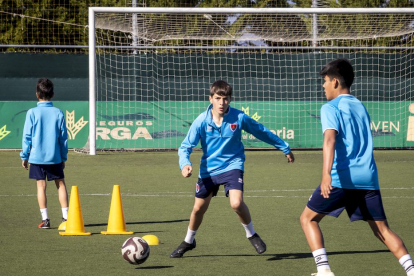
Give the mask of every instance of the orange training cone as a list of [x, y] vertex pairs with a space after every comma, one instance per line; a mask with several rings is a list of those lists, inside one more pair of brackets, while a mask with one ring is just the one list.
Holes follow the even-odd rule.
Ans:
[[114, 185], [109, 216], [108, 221], [107, 231], [101, 231], [101, 234], [108, 235], [128, 234], [132, 234], [135, 232], [127, 232], [126, 229], [126, 225], [124, 217], [121, 197], [119, 185]]
[[59, 234], [63, 236], [79, 235], [91, 235], [91, 232], [85, 233], [84, 225], [81, 208], [78, 192], [78, 190], [77, 186], [72, 186], [70, 200], [69, 204], [68, 217], [66, 223], [66, 227], [65, 232], [59, 232]]

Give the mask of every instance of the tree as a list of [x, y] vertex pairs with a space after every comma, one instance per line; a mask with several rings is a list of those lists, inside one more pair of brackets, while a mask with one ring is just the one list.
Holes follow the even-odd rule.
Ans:
[[[0, 44], [21, 45], [88, 45], [88, 6], [129, 6], [132, 0], [0, 0]], [[311, 7], [313, 0], [167, 0], [138, 0], [138, 6], [159, 7], [253, 7], [259, 8], [270, 7]], [[378, 24], [378, 16], [367, 16], [337, 17], [318, 16], [319, 35], [334, 33], [339, 29], [349, 28], [348, 33], [355, 36], [374, 31]], [[290, 32], [292, 27], [305, 29], [308, 33], [312, 33], [312, 16], [297, 17], [288, 24], [281, 20], [277, 23], [274, 18], [265, 19], [260, 22], [254, 21], [252, 15], [240, 15], [232, 22], [228, 29], [229, 34], [236, 33], [244, 29], [246, 25], [259, 24], [266, 25], [270, 29]], [[318, 6], [325, 7], [414, 7], [414, 1], [394, 0], [318, 0]], [[370, 42], [372, 46], [386, 43], [387, 45], [411, 43], [411, 36], [403, 38], [396, 42], [389, 38], [374, 39]], [[402, 23], [402, 18], [411, 19], [406, 16], [395, 16], [389, 15], [382, 28]], [[195, 29], [207, 28], [211, 21], [207, 18], [189, 23]], [[332, 45], [336, 46], [356, 44], [350, 40], [333, 42], [330, 40], [320, 42], [321, 45]], [[295, 45], [304, 46], [309, 45], [309, 41], [292, 43], [286, 42], [267, 42], [271, 45]], [[70, 49], [20, 49], [20, 51], [81, 51]], [[364, 19], [368, 23], [364, 29], [352, 27], [352, 23]], [[222, 18], [217, 24], [228, 24], [228, 18]], [[224, 41], [214, 41], [215, 45], [229, 45]], [[178, 23], [176, 27], [186, 28]], [[169, 15], [162, 15], [168, 18]], [[14, 51], [19, 48], [12, 48]]]

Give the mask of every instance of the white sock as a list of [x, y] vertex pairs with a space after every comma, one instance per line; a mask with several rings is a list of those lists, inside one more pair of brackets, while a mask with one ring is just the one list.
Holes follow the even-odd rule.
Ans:
[[313, 257], [314, 257], [317, 268], [317, 271], [329, 270], [330, 272], [330, 267], [328, 261], [326, 250], [325, 248], [321, 248], [312, 252]]
[[414, 266], [413, 261], [410, 255], [408, 254], [405, 255], [399, 259], [399, 261], [401, 265], [405, 270], [408, 276], [409, 274], [414, 272]]
[[186, 242], [190, 244], [192, 244], [194, 242], [195, 236], [197, 231], [190, 230], [189, 227], [187, 233], [187, 234], [184, 240]]
[[62, 218], [67, 220], [68, 212], [68, 207], [64, 207], [66, 208], [62, 208]]
[[41, 214], [42, 216], [42, 220], [45, 220], [49, 218], [48, 215], [47, 208], [42, 208], [44, 209], [40, 209]]
[[252, 221], [247, 225], [243, 224], [242, 225], [244, 228], [246, 232], [246, 237], [249, 238], [251, 237], [256, 233], [254, 229], [253, 230], [253, 226]]

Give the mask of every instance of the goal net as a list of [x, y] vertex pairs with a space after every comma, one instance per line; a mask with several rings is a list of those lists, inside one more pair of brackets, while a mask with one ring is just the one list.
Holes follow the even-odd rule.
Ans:
[[[350, 91], [366, 105], [371, 117], [371, 126], [375, 148], [412, 148], [414, 144], [414, 84], [413, 57], [414, 9], [360, 9], [232, 8], [90, 8], [90, 115], [90, 153], [94, 154], [96, 150], [174, 149], [179, 147], [194, 119], [208, 107], [209, 85], [217, 80], [223, 79], [233, 86], [233, 94], [231, 106], [240, 109], [288, 142], [292, 148], [321, 148], [323, 139], [320, 121], [320, 108], [326, 101], [319, 72], [326, 63], [337, 58], [347, 58], [354, 66], [356, 77]], [[244, 148], [272, 148], [248, 133], [243, 133]]]

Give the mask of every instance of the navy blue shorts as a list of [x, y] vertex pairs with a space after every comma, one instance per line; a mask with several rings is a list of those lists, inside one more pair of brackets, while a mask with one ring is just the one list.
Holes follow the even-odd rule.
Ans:
[[381, 221], [386, 220], [386, 218], [383, 206], [381, 194], [379, 190], [344, 189], [335, 187], [334, 186], [328, 198], [324, 198], [321, 194], [322, 193], [319, 185], [310, 198], [306, 206], [317, 213], [338, 217], [345, 208], [351, 221], [366, 220]]
[[199, 178], [196, 184], [196, 190], [195, 197], [200, 198], [207, 198], [213, 192], [213, 197], [217, 195], [220, 185], [224, 185], [226, 198], [229, 194], [229, 190], [233, 189], [243, 191], [243, 171], [236, 169], [221, 174], [205, 178]]
[[58, 179], [64, 179], [64, 175], [62, 162], [58, 164], [45, 165], [43, 164], [30, 164], [29, 169], [29, 179], [44, 180], [46, 180], [46, 176], [48, 181], [50, 181]]

